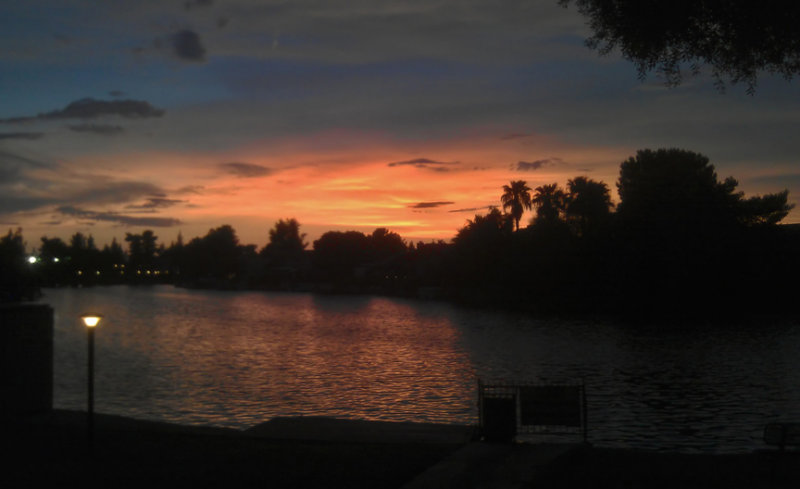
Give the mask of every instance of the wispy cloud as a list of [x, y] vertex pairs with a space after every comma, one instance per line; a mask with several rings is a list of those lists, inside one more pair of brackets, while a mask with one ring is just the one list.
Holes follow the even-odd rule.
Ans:
[[171, 199], [164, 197], [151, 197], [141, 204], [130, 204], [125, 207], [129, 209], [134, 209], [145, 210], [167, 208], [186, 202], [185, 200], [175, 199]]
[[474, 212], [491, 209], [491, 208], [496, 206], [488, 205], [487, 206], [475, 207], [450, 210], [447, 212], [452, 213]]
[[789, 172], [773, 175], [758, 175], [748, 178], [747, 181], [758, 184], [767, 184], [779, 190], [787, 186], [796, 186], [800, 184], [800, 173]]
[[[50, 163], [11, 152], [0, 150], [0, 188], [7, 187], [4, 191], [7, 193], [11, 190], [17, 191], [19, 188], [15, 186], [19, 183], [32, 180], [28, 173], [32, 170], [49, 170], [54, 167]], [[27, 184], [20, 187], [27, 187]]]
[[412, 166], [417, 168], [426, 169], [433, 171], [442, 172], [451, 171], [454, 166], [460, 165], [460, 162], [456, 161], [439, 161], [426, 158], [419, 158], [415, 159], [388, 163], [387, 166], [391, 167], [408, 166]]
[[255, 164], [240, 162], [228, 162], [218, 164], [218, 167], [227, 173], [243, 178], [252, 178], [265, 176], [273, 173], [273, 170], [264, 166]]
[[55, 169], [55, 165], [40, 160], [15, 153], [0, 150], [0, 214], [10, 214], [22, 211], [28, 211], [57, 203], [57, 196], [45, 191], [50, 185], [49, 181], [40, 175], [50, 173]]
[[57, 212], [67, 216], [91, 221], [114, 222], [122, 225], [133, 226], [166, 227], [176, 226], [182, 223], [179, 219], [166, 217], [143, 217], [131, 216], [114, 212], [99, 212], [88, 210], [72, 206], [62, 206], [57, 208]]
[[435, 201], [433, 202], [421, 202], [407, 206], [410, 208], [415, 209], [427, 209], [440, 207], [455, 204], [451, 201]]
[[557, 157], [542, 159], [529, 162], [524, 161], [520, 161], [512, 167], [517, 171], [526, 172], [539, 170], [544, 167], [549, 166], [559, 165], [564, 163], [562, 159]]
[[55, 204], [55, 198], [30, 195], [10, 194], [0, 195], [0, 214], [10, 214], [38, 209]]
[[205, 187], [198, 185], [187, 185], [176, 190], [172, 193], [179, 194], [201, 194]]
[[164, 114], [163, 110], [153, 107], [149, 102], [134, 100], [121, 100], [107, 101], [85, 98], [70, 103], [63, 109], [53, 111], [32, 116], [25, 116], [0, 119], [0, 123], [15, 123], [28, 122], [36, 120], [79, 119], [91, 119], [103, 116], [117, 116], [133, 119], [151, 117], [160, 117]]
[[511, 140], [518, 139], [527, 138], [532, 136], [532, 134], [526, 133], [513, 133], [511, 134], [505, 135], [500, 138], [502, 140]]
[[137, 201], [143, 198], [148, 198], [155, 195], [163, 195], [161, 188], [153, 184], [147, 182], [131, 181], [99, 181], [88, 186], [81, 186], [77, 192], [65, 195], [64, 201], [85, 204], [123, 204]]
[[87, 123], [85, 124], [71, 125], [67, 127], [74, 132], [85, 132], [108, 136], [120, 134], [125, 131], [120, 125], [98, 124]]
[[0, 140], [7, 139], [21, 139], [32, 140], [39, 139], [45, 134], [40, 132], [15, 132], [13, 133], [0, 133]]
[[6, 168], [13, 165], [24, 165], [36, 168], [53, 168], [52, 164], [45, 161], [6, 151], [0, 150], [0, 163], [2, 163], [2, 167]]

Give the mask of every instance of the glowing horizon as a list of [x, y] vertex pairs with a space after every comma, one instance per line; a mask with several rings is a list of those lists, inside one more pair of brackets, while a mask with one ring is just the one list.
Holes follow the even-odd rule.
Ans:
[[[180, 232], [185, 240], [204, 235], [208, 230], [228, 223], [235, 228], [242, 244], [266, 245], [268, 231], [278, 219], [297, 218], [310, 244], [327, 230], [369, 232], [379, 227], [387, 228], [409, 241], [450, 240], [469, 218], [487, 212], [489, 206], [501, 207], [502, 186], [513, 180], [525, 179], [532, 187], [557, 181], [562, 187], [569, 178], [584, 174], [603, 180], [613, 188], [604, 168], [611, 167], [616, 150], [571, 150], [529, 135], [506, 139], [498, 131], [489, 137], [458, 139], [415, 144], [414, 151], [403, 150], [403, 143], [371, 136], [371, 143], [358, 146], [363, 134], [339, 134], [341, 148], [317, 150], [298, 151], [299, 141], [285, 143], [286, 149], [271, 147], [271, 157], [259, 157], [265, 150], [257, 144], [237, 151], [236, 162], [222, 162], [216, 154], [150, 153], [133, 152], [114, 156], [114, 168], [105, 165], [105, 171], [115, 173], [114, 184], [125, 186], [119, 175], [132, 182], [146, 180], [155, 173], [163, 194], [142, 195], [137, 202], [122, 205], [110, 202], [93, 208], [93, 212], [134, 217], [167, 213], [181, 222], [170, 226], [126, 225], [94, 215], [61, 216], [61, 222], [22, 229], [31, 246], [41, 236], [68, 238], [77, 231], [93, 235], [100, 246], [115, 237], [122, 242], [126, 233], [152, 229], [167, 246]], [[90, 174], [108, 159], [89, 156], [73, 167]], [[524, 155], [538, 153], [534, 171], [519, 168]], [[80, 186], [83, 181], [62, 181], [66, 193], [71, 185]], [[96, 217], [93, 225], [81, 224], [86, 217]], [[326, 137], [312, 134], [311, 141]], [[593, 161], [574, 161], [590, 157]], [[344, 145], [345, 137], [353, 141]], [[564, 155], [554, 159], [551, 154]]]
[[[227, 223], [235, 228], [242, 243], [265, 245], [269, 230], [278, 219], [296, 218], [310, 243], [326, 231], [390, 229], [409, 241], [451, 239], [469, 218], [499, 204], [503, 184], [524, 179], [533, 188], [583, 175], [607, 183], [614, 197], [619, 164], [640, 149], [676, 147], [708, 155], [721, 177], [734, 176], [747, 196], [789, 190], [792, 203], [800, 195], [798, 98], [794, 86], [779, 77], [762, 76], [755, 97], [735, 88], [723, 95], [714, 90], [711, 76], [705, 72], [670, 90], [656, 80], [638, 81], [634, 67], [613, 52], [603, 59], [583, 45], [588, 33], [583, 16], [552, 1], [516, 6], [480, 0], [456, 8], [398, 0], [368, 7], [333, 1], [311, 6], [299, 2], [283, 9], [268, 9], [243, 0], [186, 3], [140, 2], [135, 9], [121, 9], [112, 2], [66, 8], [54, 0], [9, 3], [0, 19], [4, 71], [15, 76], [0, 77], [0, 176], [0, 227], [22, 230], [30, 249], [44, 236], [67, 239], [76, 232], [93, 235], [99, 245], [151, 228], [167, 246], [180, 232], [187, 240]], [[800, 222], [797, 208], [783, 222]]]

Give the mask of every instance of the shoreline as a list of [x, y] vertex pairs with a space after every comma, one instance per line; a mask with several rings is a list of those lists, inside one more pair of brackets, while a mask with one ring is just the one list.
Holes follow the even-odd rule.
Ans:
[[[431, 302], [470, 310], [512, 314], [530, 315], [543, 320], [556, 320], [606, 322], [615, 322], [628, 327], [639, 327], [643, 324], [674, 327], [676, 321], [687, 327], [701, 325], [713, 327], [736, 325], [751, 325], [766, 321], [800, 323], [800, 316], [795, 311], [783, 310], [727, 310], [715, 308], [700, 312], [696, 309], [668, 308], [588, 308], [545, 308], [522, 301], [514, 302], [507, 300], [487, 300], [481, 293], [457, 294], [441, 292], [433, 296], [417, 293], [400, 293], [369, 288], [337, 289], [333, 290], [322, 287], [281, 288], [259, 287], [204, 287], [168, 282], [149, 283], [122, 283], [92, 284], [79, 286], [69, 285], [47, 286], [40, 289], [74, 289], [102, 287], [121, 287], [144, 288], [156, 286], [165, 286], [188, 291], [281, 294], [306, 294], [324, 297], [370, 297], [406, 300], [424, 303]], [[26, 303], [47, 303], [43, 291], [39, 297]]]

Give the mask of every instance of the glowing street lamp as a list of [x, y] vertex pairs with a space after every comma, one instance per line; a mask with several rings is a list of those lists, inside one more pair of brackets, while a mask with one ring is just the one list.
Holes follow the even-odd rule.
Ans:
[[102, 315], [89, 314], [81, 316], [81, 318], [86, 326], [90, 328], [96, 327], [102, 318]]
[[94, 420], [94, 342], [95, 328], [99, 323], [103, 316], [96, 314], [85, 314], [80, 317], [87, 328], [88, 338], [88, 410], [87, 431], [90, 449], [93, 444]]

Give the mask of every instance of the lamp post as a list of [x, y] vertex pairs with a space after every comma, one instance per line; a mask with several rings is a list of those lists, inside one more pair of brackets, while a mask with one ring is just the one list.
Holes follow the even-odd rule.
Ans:
[[90, 449], [93, 445], [94, 425], [94, 344], [95, 328], [103, 317], [97, 314], [85, 314], [80, 317], [87, 329], [88, 339], [88, 404], [87, 409], [88, 413], [87, 426], [87, 432], [89, 445]]

